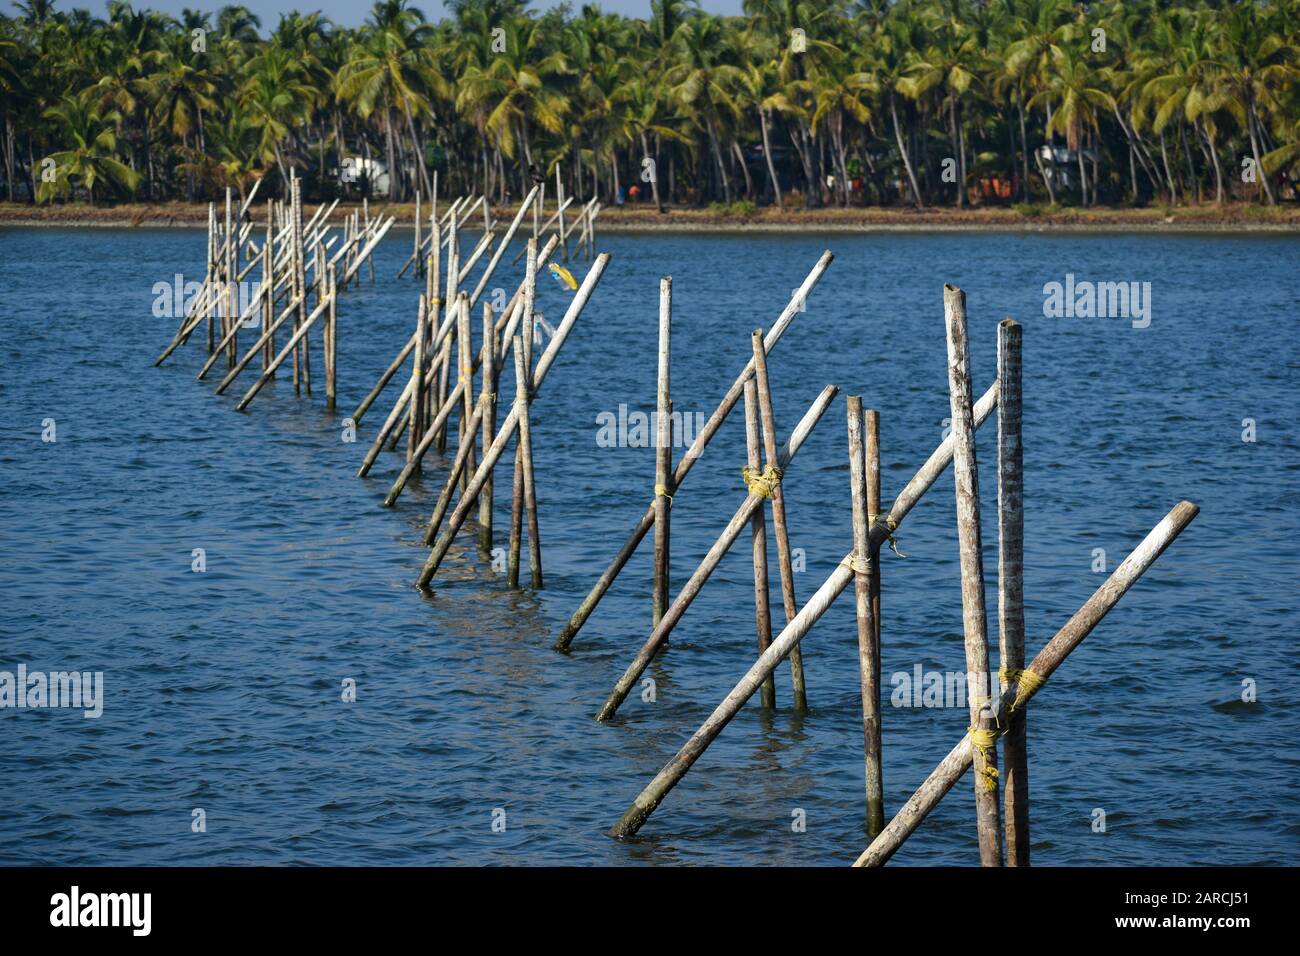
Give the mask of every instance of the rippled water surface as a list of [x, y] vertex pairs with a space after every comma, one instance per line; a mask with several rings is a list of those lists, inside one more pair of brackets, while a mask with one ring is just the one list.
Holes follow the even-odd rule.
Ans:
[[[242, 413], [194, 377], [203, 360], [199, 335], [160, 370], [149, 367], [176, 325], [151, 314], [155, 282], [201, 277], [204, 237], [198, 230], [0, 230], [0, 534], [0, 669], [104, 671], [106, 701], [98, 721], [71, 710], [0, 710], [0, 862], [78, 864], [846, 864], [864, 846], [860, 709], [852, 599], [843, 596], [803, 643], [811, 711], [791, 712], [788, 669], [779, 670], [777, 711], [749, 704], [630, 843], [603, 834], [742, 674], [755, 652], [748, 536], [723, 563], [651, 669], [658, 700], [631, 699], [611, 726], [591, 717], [650, 629], [648, 541], [565, 656], [550, 645], [653, 494], [653, 449], [597, 447], [598, 414], [654, 407], [657, 277], [675, 277], [673, 394], [678, 410], [709, 414], [748, 357], [750, 329], [769, 325], [825, 247], [837, 258], [771, 359], [778, 426], [784, 434], [827, 382], [843, 391], [786, 474], [792, 543], [807, 559], [796, 586], [805, 601], [851, 545], [843, 394], [880, 409], [884, 494], [890, 501], [941, 438], [948, 410], [941, 284], [967, 289], [977, 394], [994, 379], [995, 323], [1007, 315], [1024, 323], [1028, 649], [1034, 653], [1099, 584], [1096, 548], [1111, 569], [1180, 498], [1200, 504], [1200, 516], [1053, 678], [1030, 711], [1033, 858], [1040, 864], [1296, 863], [1300, 838], [1297, 698], [1299, 241], [1296, 237], [953, 235], [603, 237], [613, 261], [533, 407], [546, 588], [511, 592], [464, 534], [428, 596], [411, 587], [425, 552], [418, 540], [448, 463], [438, 458], [392, 510], [379, 507], [400, 458], [386, 452], [367, 481], [354, 473], [387, 408], [373, 410], [348, 444], [341, 424], [411, 332], [419, 283], [394, 279], [411, 239], [396, 233], [378, 251], [378, 283], [350, 290], [340, 302], [339, 411], [294, 394], [283, 377]], [[884, 564], [883, 673], [965, 670], [951, 473], [911, 513]], [[740, 501], [744, 426], [735, 414], [684, 483], [673, 511], [673, 583], [683, 583]], [[884, 708], [886, 811], [894, 811], [965, 731], [965, 709]], [[1043, 284], [1078, 278], [1151, 282], [1152, 322], [1043, 317]], [[895, 858], [902, 865], [977, 862], [970, 778], [964, 779]], [[990, 609], [996, 608], [994, 426], [979, 433]], [[538, 307], [555, 323], [570, 293], [546, 279]], [[497, 496], [497, 536], [508, 526], [508, 498]], [[207, 833], [190, 832], [193, 809], [206, 811]], [[1244, 678], [1257, 684], [1258, 703], [1240, 702]], [[206, 550], [206, 573], [191, 572], [192, 549]], [[357, 702], [340, 701], [344, 679], [356, 680]], [[43, 420], [56, 421], [57, 442], [42, 442]], [[1257, 441], [1243, 442], [1243, 419], [1254, 419]], [[1094, 809], [1106, 811], [1106, 833], [1093, 832]], [[492, 831], [494, 809], [505, 809], [506, 832]], [[518, 267], [492, 285], [519, 282]]]

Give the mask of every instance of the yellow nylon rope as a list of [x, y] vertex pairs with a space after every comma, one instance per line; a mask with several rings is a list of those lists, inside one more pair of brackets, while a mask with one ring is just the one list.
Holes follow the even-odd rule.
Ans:
[[673, 497], [668, 486], [661, 484], [656, 484], [654, 487], [654, 493], [656, 497], [661, 495], [667, 498], [671, 501]]
[[856, 573], [871, 573], [872, 568], [870, 558], [861, 559], [855, 554], [850, 553], [841, 563], [847, 566]]
[[781, 483], [783, 471], [772, 464], [761, 472], [756, 469], [752, 469], [747, 466], [742, 469], [742, 477], [750, 493], [765, 498], [770, 498]]
[[999, 773], [996, 767], [989, 765], [992, 759], [991, 755], [997, 736], [996, 730], [990, 729], [982, 729], [971, 726], [968, 730], [973, 747], [980, 752], [985, 762], [985, 766], [979, 771], [985, 780], [986, 788], [991, 791], [997, 789]]

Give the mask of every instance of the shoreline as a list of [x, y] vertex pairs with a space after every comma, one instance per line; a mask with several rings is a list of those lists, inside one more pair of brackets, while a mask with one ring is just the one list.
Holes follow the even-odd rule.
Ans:
[[[798, 210], [759, 209], [751, 213], [702, 208], [672, 209], [662, 215], [653, 208], [603, 208], [597, 221], [597, 234], [816, 234], [1038, 232], [1085, 233], [1199, 233], [1280, 234], [1300, 232], [1300, 206], [1264, 207], [1233, 203], [1222, 207], [1050, 209], [1036, 206], [1029, 212], [1009, 207], [979, 207], [962, 210], [869, 207]], [[155, 228], [205, 229], [207, 224], [207, 203], [141, 204], [97, 207], [60, 205], [36, 207], [21, 203], [0, 203], [0, 228]], [[374, 203], [371, 213], [398, 216], [394, 229], [411, 231], [415, 204]], [[492, 211], [500, 232], [516, 210], [503, 208]], [[347, 212], [360, 206], [339, 204]]]

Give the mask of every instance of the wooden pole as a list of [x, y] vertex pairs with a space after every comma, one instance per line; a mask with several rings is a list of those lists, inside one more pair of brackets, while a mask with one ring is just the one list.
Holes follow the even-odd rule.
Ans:
[[[483, 331], [482, 385], [480, 394], [482, 446], [485, 456], [493, 441], [496, 423], [496, 393], [497, 389], [495, 324], [491, 304], [484, 302], [483, 307], [482, 327]], [[493, 476], [489, 472], [479, 496], [479, 549], [483, 556], [490, 557], [493, 543], [493, 505], [494, 493]]]
[[[262, 308], [262, 330], [264, 334], [268, 332], [274, 317], [274, 297], [275, 279], [273, 261], [273, 227], [270, 213], [268, 208], [266, 236], [262, 252], [262, 286], [264, 293]], [[262, 369], [266, 370], [274, 355], [274, 341], [269, 337], [261, 353]]]
[[[771, 503], [785, 618], [787, 623], [798, 613], [782, 484], [778, 480], [772, 487], [770, 499]], [[766, 351], [762, 330], [752, 332], [756, 386], [761, 414], [761, 422], [766, 466], [777, 466], [776, 427], [767, 370]], [[807, 710], [806, 691], [800, 646], [796, 645], [789, 657], [795, 710]]]
[[[764, 509], [758, 508], [750, 519], [751, 527], [752, 560], [755, 596], [755, 615], [758, 651], [760, 658], [772, 641], [765, 516]], [[744, 384], [744, 414], [748, 468], [755, 473], [762, 472], [762, 447], [760, 416], [755, 382], [751, 379]], [[776, 707], [775, 681], [771, 674], [763, 681], [760, 699], [762, 707], [771, 709]], [[659, 525], [656, 518], [656, 534]]]
[[[1180, 502], [1163, 518], [1035, 657], [1029, 668], [1038, 678], [1037, 686], [1032, 689], [1023, 685], [1023, 677], [1011, 682], [1006, 692], [999, 695], [995, 711], [998, 722], [1005, 725], [1014, 710], [1018, 712], [1045, 682], [1197, 515], [1199, 507], [1186, 500]], [[854, 866], [877, 866], [887, 862], [972, 764], [975, 751], [968, 731], [856, 861]]]
[[421, 275], [423, 265], [420, 254], [422, 244], [421, 239], [421, 199], [420, 192], [417, 188], [415, 196], [414, 227], [414, 247], [413, 256], [415, 263], [415, 268], [413, 272], [413, 278], [418, 279]]
[[[868, 517], [868, 528], [879, 520], [882, 497], [880, 475], [879, 430], [879, 413], [872, 408], [865, 411], [866, 435], [866, 470]], [[871, 562], [870, 575], [876, 670], [876, 685], [880, 686], [881, 634], [881, 582], [880, 549], [878, 545], [873, 547], [868, 556]]]
[[415, 341], [414, 357], [410, 384], [411, 396], [408, 402], [409, 414], [412, 423], [408, 432], [407, 461], [419, 473], [420, 463], [414, 460], [414, 450], [422, 433], [423, 407], [425, 393], [424, 372], [424, 350], [427, 337], [426, 330], [427, 318], [427, 299], [421, 295], [417, 309], [417, 321], [414, 335]]
[[[1007, 318], [998, 327], [998, 377], [1001, 399], [998, 410], [998, 525], [999, 529], [998, 592], [998, 613], [1001, 677], [1008, 678], [1024, 668], [1025, 652], [1023, 565], [1023, 477], [1021, 373], [1022, 326]], [[1030, 862], [1029, 808], [1026, 713], [1017, 709], [1003, 740], [1005, 764], [1004, 787], [1004, 826], [1008, 866], [1028, 866]], [[1009, 680], [1002, 684], [1005, 693]]]
[[[561, 651], [566, 650], [632, 556], [654, 523], [654, 507], [653, 501], [557, 638], [555, 648]], [[696, 437], [674, 471], [672, 485], [676, 494], [686, 476], [742, 395], [744, 382], [754, 375], [752, 357]], [[809, 294], [831, 263], [833, 255], [827, 250], [822, 255], [765, 336], [765, 347], [769, 354], [801, 309]]]
[[[654, 564], [652, 604], [652, 627], [657, 626], [668, 606], [670, 541], [670, 507], [674, 492], [672, 484], [672, 421], [670, 387], [670, 347], [672, 304], [672, 277], [666, 276], [660, 280], [660, 292], [657, 391], [657, 404], [654, 505], [655, 515]], [[557, 166], [557, 185], [559, 180]]]
[[326, 332], [326, 350], [325, 354], [327, 383], [327, 410], [334, 411], [336, 404], [337, 369], [336, 365], [337, 349], [337, 278], [335, 265], [329, 265], [328, 270], [328, 281], [329, 287]]
[[[969, 350], [964, 291], [946, 284], [943, 293], [947, 346], [950, 401], [954, 447], [954, 464], [967, 682], [971, 727], [990, 735], [997, 731], [989, 709], [991, 695], [980, 520], [980, 500], [973, 417]], [[1001, 866], [1002, 862], [995, 735], [983, 746], [977, 748], [974, 787], [981, 866]]]
[[564, 206], [563, 202], [564, 198], [561, 171], [561, 164], [557, 162], [555, 171], [556, 183], [556, 195], [559, 235], [561, 236], [561, 244], [564, 262], [569, 261], [569, 254], [568, 245], [565, 239], [564, 218], [563, 212]]
[[[775, 482], [765, 481], [751, 484], [749, 493], [672, 604], [611, 692], [596, 719], [604, 722], [613, 716], [631, 689], [702, 588], [745, 526], [749, 524], [754, 513], [761, 509]], [[792, 432], [786, 446], [778, 451], [775, 460], [777, 469], [784, 471], [837, 394], [838, 387], [827, 385]]]
[[873, 561], [871, 549], [868, 492], [864, 450], [862, 404], [860, 396], [849, 396], [847, 400], [848, 448], [849, 455], [853, 538], [854, 548], [851, 563], [854, 574], [855, 601], [864, 741], [864, 772], [866, 799], [866, 827], [872, 837], [884, 827], [881, 755], [880, 699], [878, 652], [871, 589], [871, 568]]
[[473, 442], [474, 436], [468, 432], [468, 424], [475, 411], [473, 383], [475, 355], [473, 348], [470, 310], [467, 293], [463, 292], [458, 293], [457, 325], [458, 383], [460, 387], [462, 399], [459, 427], [459, 443], [467, 448], [465, 467], [472, 473], [475, 459]]
[[[668, 794], [786, 655], [791, 647], [802, 639], [853, 579], [850, 551], [804, 606], [697, 731], [644, 789], [608, 835], [624, 838], [635, 834]], [[954, 440], [950, 434], [940, 444], [898, 495], [888, 516], [870, 530], [870, 545], [877, 547], [888, 538], [953, 459]], [[998, 398], [996, 381], [975, 406], [976, 428], [990, 414]]]
[[515, 353], [516, 386], [515, 407], [518, 411], [518, 431], [516, 455], [522, 461], [523, 495], [528, 521], [529, 550], [531, 581], [534, 588], [542, 588], [541, 556], [534, 482], [529, 411], [531, 399], [528, 375], [527, 347], [522, 336], [515, 336], [513, 341]]

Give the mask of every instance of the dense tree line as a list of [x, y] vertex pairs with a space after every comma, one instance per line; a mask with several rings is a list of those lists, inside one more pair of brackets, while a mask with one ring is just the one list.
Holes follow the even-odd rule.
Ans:
[[380, 0], [358, 30], [337, 26], [318, 13], [286, 15], [264, 36], [259, 18], [240, 5], [174, 17], [112, 1], [103, 20], [81, 9], [58, 11], [51, 0], [21, 0], [15, 17], [0, 18], [0, 171], [8, 198], [206, 198], [230, 184], [243, 193], [262, 175], [275, 193], [294, 167], [317, 197], [367, 189], [379, 162], [389, 171], [387, 199], [427, 195], [436, 169], [443, 193], [487, 193], [503, 204], [558, 168], [570, 194], [611, 199], [635, 185], [648, 202], [959, 205], [977, 199], [1066, 203], [1219, 202], [1234, 196], [1273, 203], [1292, 194], [1291, 180], [1300, 164], [1298, 0], [1100, 0], [744, 0], [745, 17], [716, 17], [680, 0], [653, 0], [646, 21], [605, 13], [596, 4], [533, 13], [525, 0], [452, 0], [450, 18], [433, 23], [406, 0]]

